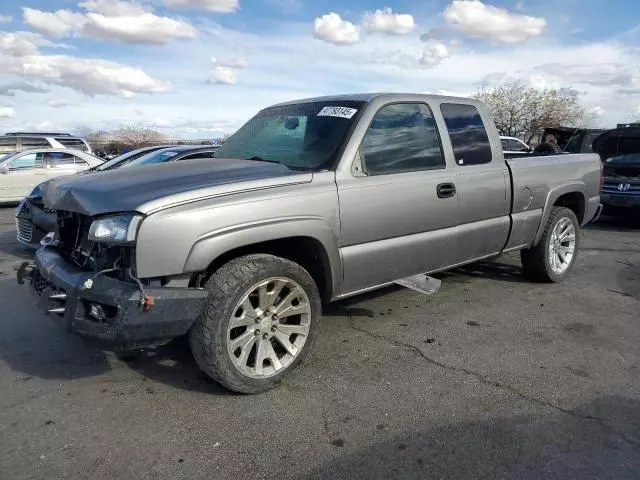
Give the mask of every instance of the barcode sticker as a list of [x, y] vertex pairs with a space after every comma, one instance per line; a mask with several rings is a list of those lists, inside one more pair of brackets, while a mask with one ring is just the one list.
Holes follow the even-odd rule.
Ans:
[[343, 118], [350, 119], [357, 113], [357, 109], [350, 108], [346, 107], [334, 106], [325, 106], [316, 116], [326, 116]]

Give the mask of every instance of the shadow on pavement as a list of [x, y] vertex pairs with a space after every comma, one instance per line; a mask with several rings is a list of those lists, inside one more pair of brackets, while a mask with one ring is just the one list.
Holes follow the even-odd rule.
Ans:
[[14, 256], [24, 260], [29, 260], [33, 258], [34, 251], [18, 243], [15, 231], [8, 232], [4, 232], [0, 233], [0, 260], [3, 260], [2, 255], [3, 254]]
[[517, 283], [530, 283], [530, 280], [524, 277], [522, 268], [519, 266], [491, 261], [481, 261], [470, 264], [445, 272], [435, 275], [444, 282], [449, 281], [455, 276], [462, 276], [480, 278]]
[[129, 357], [124, 361], [129, 368], [148, 379], [177, 388], [209, 394], [220, 395], [235, 395], [220, 385], [200, 370], [191, 353], [187, 336], [175, 339], [167, 345], [159, 346], [154, 349], [143, 351]]
[[580, 414], [606, 417], [602, 427], [597, 419], [589, 419], [558, 411], [547, 415], [515, 415], [511, 417], [447, 424], [444, 418], [442, 426], [426, 431], [414, 431], [371, 444], [364, 449], [349, 451], [349, 440], [334, 441], [333, 444], [344, 448], [345, 454], [317, 468], [300, 478], [313, 479], [361, 478], [426, 479], [559, 479], [637, 479], [640, 468], [640, 401], [619, 397], [605, 397], [577, 409]]
[[640, 230], [640, 209], [636, 209], [628, 212], [622, 212], [615, 215], [604, 215], [594, 223], [588, 224], [585, 228], [590, 230], [611, 231], [635, 231]]

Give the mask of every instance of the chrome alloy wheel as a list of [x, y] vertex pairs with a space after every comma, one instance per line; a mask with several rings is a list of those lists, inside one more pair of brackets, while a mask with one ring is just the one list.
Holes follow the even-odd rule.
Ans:
[[549, 260], [549, 264], [552, 270], [556, 274], [562, 274], [568, 269], [572, 262], [575, 253], [576, 241], [576, 231], [573, 222], [568, 218], [564, 217], [555, 226], [550, 237], [550, 242], [548, 252]]
[[309, 334], [311, 319], [311, 306], [308, 295], [298, 283], [291, 279], [283, 277], [277, 277], [264, 280], [250, 288], [242, 297], [234, 309], [227, 330], [227, 350], [234, 367], [246, 376], [253, 378], [266, 378], [277, 374], [287, 367], [301, 351]]

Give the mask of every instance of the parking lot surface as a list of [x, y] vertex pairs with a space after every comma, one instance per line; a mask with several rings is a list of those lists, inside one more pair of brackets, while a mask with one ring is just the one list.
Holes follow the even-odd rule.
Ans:
[[307, 361], [276, 390], [256, 396], [233, 395], [200, 374], [185, 345], [180, 341], [126, 362], [84, 344], [80, 339], [68, 335], [35, 309], [27, 287], [15, 283], [15, 269], [31, 254], [16, 244], [12, 208], [0, 208], [0, 470], [5, 479], [128, 478], [132, 479], [355, 478], [620, 479], [640, 478], [640, 223], [607, 218], [583, 232], [581, 250], [573, 273], [564, 283], [553, 285], [531, 283], [522, 278], [516, 254], [441, 274], [442, 289], [428, 297], [402, 287], [389, 288], [327, 307], [317, 347]]

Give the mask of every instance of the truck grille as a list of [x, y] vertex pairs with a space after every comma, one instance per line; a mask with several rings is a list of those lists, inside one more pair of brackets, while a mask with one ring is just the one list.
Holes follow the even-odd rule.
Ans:
[[30, 220], [18, 217], [16, 218], [16, 222], [17, 236], [19, 240], [26, 243], [30, 243], [32, 239], [33, 233], [33, 225]]
[[602, 193], [613, 194], [636, 195], [640, 195], [640, 183], [633, 183], [621, 181], [612, 182], [610, 181], [605, 181], [602, 188]]

